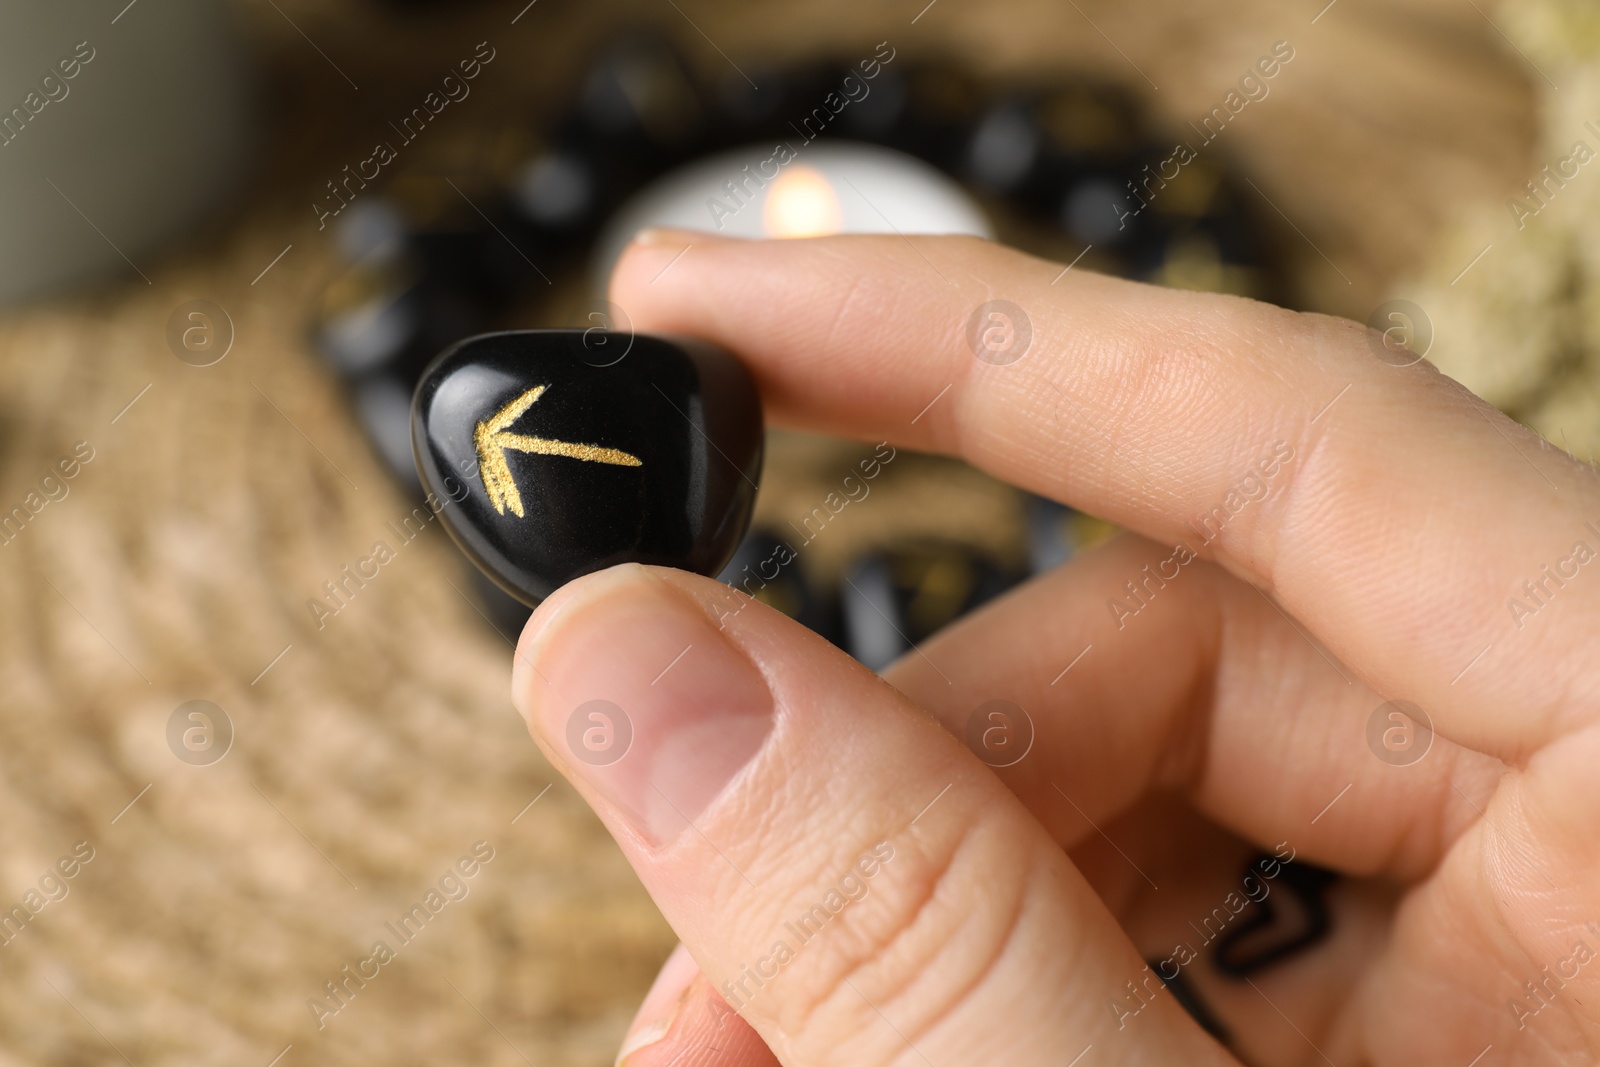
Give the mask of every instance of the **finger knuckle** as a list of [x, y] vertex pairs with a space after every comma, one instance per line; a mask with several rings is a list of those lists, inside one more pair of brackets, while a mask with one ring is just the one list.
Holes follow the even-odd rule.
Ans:
[[1033, 847], [1006, 822], [983, 816], [943, 834], [906, 834], [892, 842], [895, 852], [865, 896], [843, 909], [810, 939], [779, 1009], [779, 1027], [800, 1045], [804, 1062], [839, 1060], [856, 1064], [888, 1064], [906, 1057], [921, 1062], [914, 1052], [919, 1036], [960, 1012], [987, 980], [1015, 939], [1033, 871]]

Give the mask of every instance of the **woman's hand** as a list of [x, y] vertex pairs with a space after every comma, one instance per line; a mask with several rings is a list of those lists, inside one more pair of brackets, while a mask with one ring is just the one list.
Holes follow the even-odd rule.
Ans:
[[[538, 743], [598, 811], [682, 941], [629, 1034], [628, 1065], [896, 1065], [1214, 1063], [1437, 1065], [1579, 1063], [1600, 1053], [1600, 483], [1593, 470], [1547, 445], [1423, 363], [1401, 367], [1362, 326], [1226, 297], [1164, 290], [1084, 273], [968, 238], [849, 237], [763, 244], [657, 231], [629, 247], [611, 294], [640, 331], [698, 334], [740, 353], [758, 379], [770, 417], [790, 425], [946, 454], [1136, 531], [1033, 581], [942, 632], [878, 678], [791, 620], [708, 578], [626, 565], [571, 583], [534, 613], [520, 644], [514, 687]], [[1295, 915], [1284, 871], [1314, 864], [1348, 876], [1328, 893], [1334, 928], [1317, 946], [1241, 980], [1217, 970], [1213, 943], [1254, 898]], [[1010, 765], [964, 740], [980, 707], [998, 699], [1022, 710], [992, 723], [1033, 735], [1025, 756]], [[1228, 1050], [1187, 1015], [1156, 972], [1194, 990], [1228, 1038]], [[1419, 706], [1438, 736], [1391, 716], [1390, 700]]]

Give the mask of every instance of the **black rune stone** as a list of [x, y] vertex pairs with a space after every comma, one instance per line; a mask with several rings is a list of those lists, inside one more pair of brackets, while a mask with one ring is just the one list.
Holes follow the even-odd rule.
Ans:
[[413, 446], [422, 483], [440, 501], [443, 524], [466, 555], [505, 591], [531, 607], [569, 580], [625, 561], [669, 566], [714, 576], [726, 565], [749, 525], [763, 453], [763, 420], [758, 396], [748, 373], [732, 355], [706, 342], [592, 330], [536, 330], [490, 334], [461, 341], [441, 354], [422, 375], [412, 405]]

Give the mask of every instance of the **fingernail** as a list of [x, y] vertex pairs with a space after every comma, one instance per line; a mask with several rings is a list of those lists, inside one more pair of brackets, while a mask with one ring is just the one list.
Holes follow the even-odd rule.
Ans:
[[732, 646], [688, 593], [639, 565], [623, 565], [586, 578], [524, 637], [530, 670], [536, 675], [522, 694], [530, 725], [571, 774], [591, 786], [596, 808], [621, 818], [649, 847], [658, 848], [674, 840], [698, 819], [756, 754], [772, 726], [773, 702], [763, 677], [741, 651]]
[[530, 697], [535, 686], [543, 687], [548, 682], [535, 662], [535, 651], [539, 635], [547, 630], [565, 607], [582, 588], [580, 583], [568, 583], [540, 604], [526, 623], [515, 650], [511, 683], [512, 701], [519, 713], [529, 722]]
[[717, 995], [703, 975], [696, 973], [659, 1037], [631, 1048], [626, 1043], [616, 1062], [616, 1067], [683, 1067], [686, 1063], [702, 1067], [779, 1067], [778, 1062], [752, 1028]]
[[[779, 1067], [778, 1062], [757, 1033], [732, 1010], [680, 946], [655, 983], [615, 1061], [615, 1067], [681, 1067], [689, 1063], [701, 1067]], [[678, 954], [682, 955], [684, 962], [675, 969]]]
[[[636, 1054], [641, 1053], [659, 1043], [668, 1033], [672, 1023], [677, 1017], [680, 1001], [666, 1016], [628, 1034], [614, 1062], [615, 1067], [626, 1067], [631, 1056], [634, 1065], [640, 1064], [644, 1057]], [[681, 995], [686, 995], [689, 989], [685, 988]]]
[[728, 240], [726, 236], [709, 232], [698, 231], [667, 227], [647, 227], [636, 232], [630, 243], [643, 246], [661, 246], [668, 245], [678, 248], [693, 244], [706, 244]]
[[[615, 1060], [616, 1067], [622, 1067], [633, 1054], [659, 1043], [668, 1033], [679, 1016], [693, 982], [699, 975], [698, 966], [683, 945], [679, 944], [664, 964], [646, 996]], [[636, 1063], [649, 1057], [636, 1057]]]

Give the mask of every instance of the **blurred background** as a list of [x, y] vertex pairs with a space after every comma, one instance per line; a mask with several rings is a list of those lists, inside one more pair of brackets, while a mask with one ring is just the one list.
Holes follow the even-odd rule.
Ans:
[[[630, 327], [602, 295], [608, 259], [636, 225], [665, 220], [781, 236], [849, 229], [985, 233], [1063, 264], [1348, 316], [1381, 330], [1375, 357], [1401, 364], [1424, 355], [1553, 442], [1589, 459], [1600, 442], [1600, 175], [1600, 15], [1579, 0], [1153, 0], [822, 2], [467, 0], [0, 0], [0, 848], [0, 1063], [609, 1063], [636, 1004], [675, 940], [596, 821], [542, 760], [508, 701], [509, 651], [525, 613], [486, 587], [419, 507], [404, 419], [412, 382], [434, 351], [467, 334], [512, 326]], [[823, 504], [874, 446], [773, 432], [752, 539], [724, 577], [799, 538], [803, 557], [761, 595], [876, 668], [979, 602], [1107, 536], [1104, 523], [1013, 490], [952, 461], [900, 452], [848, 507]], [[724, 184], [782, 154], [777, 181]], [[1013, 324], [1000, 318], [987, 358], [1005, 363]], [[390, 928], [419, 901], [431, 916], [420, 930]]]

